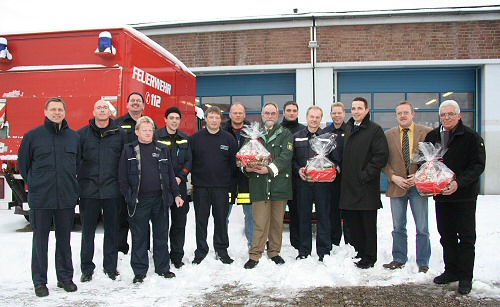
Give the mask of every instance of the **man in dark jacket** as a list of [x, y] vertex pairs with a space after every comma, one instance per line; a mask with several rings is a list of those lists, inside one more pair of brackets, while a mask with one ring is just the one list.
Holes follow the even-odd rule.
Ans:
[[78, 175], [78, 179], [80, 190], [80, 214], [82, 222], [81, 267], [82, 274], [80, 282], [90, 282], [96, 266], [93, 262], [95, 233], [99, 217], [102, 209], [104, 226], [103, 261], [104, 272], [110, 279], [115, 280], [119, 274], [117, 270], [118, 249], [117, 243], [118, 220], [122, 199], [118, 182], [118, 166], [121, 152], [126, 141], [126, 134], [111, 117], [112, 113], [106, 100], [100, 100], [95, 103], [93, 112], [95, 117], [91, 119], [89, 124], [78, 131], [81, 141], [81, 160]]
[[[128, 113], [116, 119], [117, 124], [127, 133], [127, 139], [126, 143], [130, 143], [137, 140], [137, 136], [135, 132], [136, 122], [141, 116], [142, 118], [145, 105], [143, 94], [136, 92], [132, 92], [127, 99], [127, 103]], [[129, 245], [127, 241], [129, 229], [127, 209], [126, 204], [122, 201], [122, 206], [120, 211], [118, 231], [118, 250], [126, 254], [129, 252]], [[148, 236], [147, 243], [148, 249], [150, 248], [149, 234]], [[153, 129], [157, 129], [156, 123]]]
[[459, 280], [458, 290], [459, 294], [468, 294], [472, 288], [472, 284], [475, 253], [476, 229], [476, 203], [479, 190], [479, 179], [485, 168], [486, 155], [483, 139], [478, 133], [463, 124], [458, 103], [452, 100], [446, 100], [439, 106], [439, 113], [441, 120], [441, 126], [428, 133], [424, 141], [435, 144], [440, 143], [447, 150], [443, 157], [443, 163], [455, 173], [455, 179], [446, 187], [441, 195], [434, 196], [436, 207], [437, 228], [441, 237], [440, 241], [443, 248], [443, 256], [445, 267], [444, 273], [434, 278], [434, 284], [445, 284]]
[[361, 97], [356, 97], [352, 103], [352, 118], [347, 122], [342, 164], [343, 174], [341, 185], [340, 209], [345, 210], [353, 246], [357, 252], [357, 258], [362, 259], [356, 263], [357, 268], [365, 269], [373, 267], [377, 259], [377, 210], [382, 207], [380, 191], [380, 171], [387, 163], [389, 155], [388, 144], [382, 128], [371, 120], [367, 100]]
[[[307, 180], [305, 171], [308, 160], [318, 155], [311, 147], [310, 140], [314, 138], [322, 138], [322, 132], [320, 125], [323, 114], [322, 109], [317, 106], [310, 106], [306, 113], [307, 127], [293, 135], [293, 143], [294, 153], [292, 161], [293, 172], [298, 174], [300, 178], [297, 185], [298, 189], [297, 194], [297, 202], [299, 218], [299, 227], [300, 239], [299, 254], [296, 259], [305, 259], [311, 254], [312, 246], [312, 213], [313, 203], [315, 204], [317, 221], [316, 252], [319, 257], [319, 261], [323, 261], [324, 255], [329, 255], [331, 250], [330, 227], [330, 203], [332, 183], [335, 177], [329, 182], [312, 182]], [[328, 154], [328, 157], [336, 166], [340, 165], [337, 149], [335, 149]], [[327, 136], [333, 138], [329, 132]]]
[[165, 113], [165, 127], [159, 130], [155, 131], [154, 139], [168, 147], [170, 153], [172, 165], [184, 204], [182, 207], [171, 206], [170, 212], [172, 225], [171, 223], [169, 234], [170, 238], [170, 260], [177, 270], [185, 264], [182, 260], [184, 255], [185, 231], [189, 206], [187, 192], [187, 177], [192, 167], [192, 157], [188, 135], [184, 132], [178, 129], [181, 122], [182, 114], [180, 110], [176, 107], [169, 107]]
[[131, 265], [135, 275], [132, 283], [142, 283], [147, 273], [149, 265], [147, 246], [149, 224], [151, 220], [153, 232], [153, 257], [156, 273], [165, 278], [172, 278], [176, 275], [170, 271], [168, 244], [168, 230], [169, 226], [168, 211], [172, 203], [181, 208], [183, 202], [174, 174], [168, 149], [162, 145], [153, 140], [154, 123], [151, 118], [144, 116], [137, 121], [136, 132], [139, 140], [126, 144], [121, 155], [119, 167], [119, 177], [120, 190], [126, 201], [132, 238]]
[[[345, 245], [350, 243], [350, 236], [347, 219], [343, 218], [343, 212], [339, 209], [340, 203], [341, 181], [342, 174], [339, 173], [332, 185], [331, 193], [332, 191], [331, 199], [330, 226], [331, 230], [330, 232], [331, 240], [333, 245], [339, 246], [343, 233]], [[336, 102], [332, 104], [330, 113], [332, 120], [332, 124], [324, 128], [322, 132], [328, 132], [336, 134], [337, 148], [341, 162], [342, 160], [343, 146], [344, 142], [346, 125], [344, 121], [346, 114], [344, 104], [341, 102]]]
[[214, 228], [213, 243], [217, 259], [226, 264], [231, 264], [233, 261], [228, 254], [229, 241], [227, 227], [227, 219], [229, 211], [229, 204], [228, 195], [236, 170], [236, 159], [237, 143], [233, 136], [220, 128], [222, 118], [220, 108], [213, 106], [205, 110], [206, 128], [195, 133], [190, 137], [193, 160], [192, 177], [193, 191], [193, 199], [196, 223], [196, 239], [197, 247], [193, 264], [200, 264], [208, 254], [207, 233], [208, 222], [211, 208], [214, 222]]
[[73, 282], [73, 267], [70, 241], [75, 209], [78, 199], [78, 189], [77, 174], [80, 152], [80, 141], [79, 136], [74, 130], [70, 129], [65, 119], [66, 103], [60, 98], [51, 98], [46, 102], [44, 111], [45, 119], [44, 125], [37, 127], [25, 134], [21, 143], [18, 154], [18, 163], [20, 173], [29, 188], [28, 200], [30, 208], [29, 213], [31, 226], [33, 230], [32, 261], [31, 263], [32, 275], [36, 296], [43, 297], [49, 295], [47, 285], [48, 243], [52, 221], [54, 221], [56, 244], [55, 268], [58, 281], [56, 285], [68, 292], [73, 292], [77, 290], [77, 286]]
[[[292, 186], [293, 194], [292, 199], [288, 200], [289, 220], [290, 243], [295, 249], [299, 250], [300, 243], [299, 232], [298, 210], [296, 201], [297, 197], [297, 183], [300, 179], [297, 173], [294, 173], [292, 179]], [[305, 125], [298, 123], [298, 104], [294, 101], [289, 101], [284, 104], [283, 111], [283, 115], [284, 117], [280, 125], [284, 127], [290, 131], [292, 135], [304, 129]]]
[[[238, 203], [243, 209], [245, 220], [245, 234], [247, 241], [248, 248], [250, 249], [252, 245], [253, 233], [253, 226], [254, 222], [252, 214], [252, 205], [250, 201], [249, 185], [247, 176], [243, 171], [239, 170], [235, 174], [236, 180], [233, 181], [231, 188], [231, 204]], [[244, 126], [250, 124], [249, 122], [245, 120], [246, 112], [245, 108], [242, 103], [236, 102], [231, 105], [229, 116], [230, 118], [227, 122], [224, 130], [231, 134], [236, 139], [238, 147], [237, 152], [245, 144], [247, 140], [241, 133]], [[230, 213], [231, 211], [231, 205], [230, 207]]]

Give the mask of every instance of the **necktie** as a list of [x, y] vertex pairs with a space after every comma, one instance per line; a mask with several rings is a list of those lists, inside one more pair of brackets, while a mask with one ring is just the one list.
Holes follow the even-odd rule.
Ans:
[[406, 170], [407, 175], [409, 175], [410, 163], [410, 150], [408, 132], [409, 128], [404, 128], [403, 131], [403, 137], [402, 146], [403, 156], [405, 164]]

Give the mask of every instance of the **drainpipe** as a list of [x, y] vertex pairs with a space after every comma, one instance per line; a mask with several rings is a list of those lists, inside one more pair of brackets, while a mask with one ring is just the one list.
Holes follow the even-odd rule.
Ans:
[[316, 64], [316, 50], [319, 46], [317, 41], [316, 38], [316, 25], [315, 16], [312, 16], [312, 24], [310, 32], [310, 36], [309, 47], [311, 50], [311, 54], [312, 76], [312, 96], [313, 100], [311, 104], [316, 105], [316, 70], [315, 72]]

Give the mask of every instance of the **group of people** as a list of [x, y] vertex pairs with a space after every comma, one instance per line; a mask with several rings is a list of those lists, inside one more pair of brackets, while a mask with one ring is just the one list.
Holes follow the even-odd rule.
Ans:
[[[317, 106], [308, 107], [305, 126], [298, 122], [298, 103], [288, 101], [283, 108], [284, 120], [279, 124], [280, 109], [275, 102], [265, 102], [261, 115], [265, 134], [258, 139], [272, 156], [269, 166], [236, 167], [236, 153], [247, 142], [242, 130], [248, 123], [243, 103], [232, 103], [227, 123], [223, 127], [221, 110], [213, 105], [205, 110], [206, 127], [189, 136], [179, 129], [183, 113], [175, 106], [165, 111], [165, 128], [158, 129], [152, 118], [143, 115], [144, 99], [139, 92], [128, 96], [128, 113], [114, 121], [108, 101], [100, 100], [94, 104], [94, 117], [89, 124], [76, 132], [70, 129], [65, 119], [66, 105], [61, 98], [51, 98], [45, 105], [45, 124], [26, 133], [19, 149], [19, 171], [29, 187], [30, 220], [33, 230], [32, 275], [36, 296], [47, 296], [47, 263], [48, 237], [53, 219], [56, 238], [56, 260], [57, 286], [69, 292], [78, 290], [73, 280], [70, 238], [75, 207], [79, 199], [82, 227], [81, 258], [81, 282], [90, 282], [97, 265], [93, 264], [95, 230], [101, 213], [104, 221], [103, 270], [114, 281], [120, 274], [117, 270], [118, 251], [131, 252], [131, 266], [134, 273], [133, 283], [142, 283], [149, 268], [148, 250], [151, 235], [155, 273], [165, 278], [176, 277], [170, 269], [170, 262], [177, 268], [183, 267], [186, 219], [189, 208], [186, 184], [190, 173], [196, 226], [196, 248], [192, 264], [199, 265], [208, 254], [207, 233], [210, 212], [214, 223], [213, 243], [216, 259], [229, 266], [233, 261], [228, 252], [229, 242], [228, 231], [229, 215], [234, 204], [243, 206], [249, 257], [244, 269], [255, 269], [267, 248], [267, 257], [277, 265], [286, 263], [281, 255], [284, 214], [288, 204], [290, 221], [290, 243], [297, 251], [297, 261], [312, 255], [312, 207], [316, 209], [316, 253], [320, 262], [339, 244], [343, 234], [345, 243], [353, 246], [357, 253], [355, 265], [362, 270], [373, 267], [377, 260], [377, 210], [381, 208], [380, 173], [384, 172], [389, 182], [386, 194], [390, 199], [393, 224], [393, 260], [382, 266], [391, 270], [402, 268], [408, 260], [406, 214], [409, 202], [416, 226], [416, 261], [421, 273], [427, 273], [431, 254], [428, 224], [428, 201], [415, 189], [415, 173], [418, 167], [412, 160], [420, 142], [440, 143], [447, 150], [442, 161], [456, 174], [453, 180], [435, 200], [437, 224], [443, 248], [445, 272], [433, 279], [436, 285], [459, 281], [458, 292], [468, 294], [472, 287], [474, 259], [476, 198], [479, 192], [479, 178], [485, 167], [484, 142], [477, 132], [462, 124], [459, 104], [451, 100], [445, 101], [438, 107], [442, 125], [434, 130], [414, 123], [415, 110], [410, 102], [402, 101], [396, 107], [397, 126], [386, 131], [370, 119], [370, 109], [366, 99], [357, 96], [351, 103], [351, 118], [345, 123], [345, 106], [339, 102], [333, 103], [330, 112], [332, 124], [322, 129], [323, 110]], [[306, 178], [305, 168], [308, 160], [316, 155], [310, 143], [310, 139], [333, 136], [336, 146], [327, 156], [335, 165], [337, 175], [327, 182], [312, 182]], [[131, 250], [127, 242], [129, 227], [132, 239]]]

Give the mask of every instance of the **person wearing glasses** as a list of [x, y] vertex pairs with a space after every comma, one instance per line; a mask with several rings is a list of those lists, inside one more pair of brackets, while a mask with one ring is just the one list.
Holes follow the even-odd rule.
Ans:
[[104, 272], [111, 280], [115, 280], [119, 275], [117, 268], [118, 250], [117, 246], [118, 220], [122, 199], [118, 182], [118, 165], [122, 149], [126, 141], [126, 134], [111, 117], [112, 113], [108, 102], [104, 100], [98, 100], [94, 105], [93, 113], [95, 118], [90, 119], [89, 124], [78, 131], [81, 141], [81, 160], [78, 175], [78, 179], [80, 190], [80, 214], [82, 222], [81, 261], [81, 282], [87, 282], [91, 281], [96, 266], [93, 262], [95, 233], [100, 214], [102, 209], [104, 228], [103, 257], [103, 264]]
[[273, 102], [266, 102], [262, 110], [262, 120], [267, 133], [263, 138], [259, 139], [271, 155], [272, 161], [268, 166], [246, 167], [246, 171], [249, 175], [249, 185], [254, 221], [254, 234], [248, 260], [243, 267], [248, 270], [256, 267], [264, 251], [267, 241], [269, 240], [268, 256], [275, 264], [280, 265], [286, 263], [280, 255], [282, 243], [283, 225], [283, 219], [285, 211], [285, 206], [288, 200], [292, 199], [292, 169], [293, 143], [291, 131], [278, 124], [279, 112], [277, 104]]
[[390, 129], [385, 132], [389, 147], [389, 161], [383, 170], [388, 180], [386, 196], [390, 198], [390, 202], [393, 225], [392, 235], [393, 239], [392, 254], [392, 262], [383, 265], [383, 267], [392, 270], [403, 268], [408, 259], [408, 238], [406, 226], [407, 216], [407, 208], [409, 203], [415, 224], [416, 232], [416, 261], [419, 268], [418, 273], [427, 273], [431, 254], [431, 248], [428, 221], [428, 198], [420, 195], [415, 186], [415, 173], [419, 165], [412, 163], [412, 155], [418, 153], [418, 144], [424, 140], [431, 128], [416, 124], [413, 120], [415, 113], [413, 105], [407, 101], [400, 101], [396, 107], [396, 118], [399, 125]]
[[[143, 95], [137, 92], [132, 92], [127, 99], [127, 105], [128, 113], [116, 119], [116, 121], [127, 134], [127, 143], [130, 143], [138, 139], [135, 130], [137, 120], [143, 116], [143, 112], [145, 108], [145, 103]], [[122, 202], [119, 219], [118, 238], [118, 250], [126, 254], [129, 252], [129, 245], [127, 241], [129, 229], [127, 208], [125, 203]], [[157, 129], [157, 125], [153, 121], [155, 130]], [[148, 250], [150, 246], [148, 235]]]
[[463, 124], [459, 104], [453, 100], [446, 100], [439, 106], [439, 113], [441, 125], [427, 134], [425, 141], [435, 144], [441, 143], [446, 152], [443, 157], [443, 163], [455, 173], [455, 177], [445, 189], [442, 194], [434, 196], [438, 232], [441, 238], [440, 242], [443, 248], [444, 272], [440, 275], [434, 278], [433, 282], [437, 284], [444, 284], [459, 281], [458, 291], [461, 295], [470, 293], [472, 286], [475, 252], [476, 230], [476, 204], [479, 191], [479, 179], [485, 168], [486, 155], [484, 141], [477, 132]]
[[72, 255], [70, 242], [75, 210], [78, 199], [78, 189], [77, 172], [80, 159], [80, 139], [79, 134], [70, 128], [65, 118], [66, 112], [66, 103], [60, 98], [51, 98], [46, 102], [44, 111], [45, 119], [44, 124], [27, 132], [22, 139], [18, 153], [18, 162], [20, 174], [29, 188], [28, 202], [30, 207], [29, 214], [29, 219], [33, 232], [31, 270], [35, 293], [38, 297], [44, 297], [50, 295], [47, 286], [48, 252], [49, 234], [54, 223], [56, 243], [55, 252], [55, 266], [57, 278], [57, 286], [68, 292], [77, 291], [77, 287], [72, 280], [74, 271], [72, 261]]

